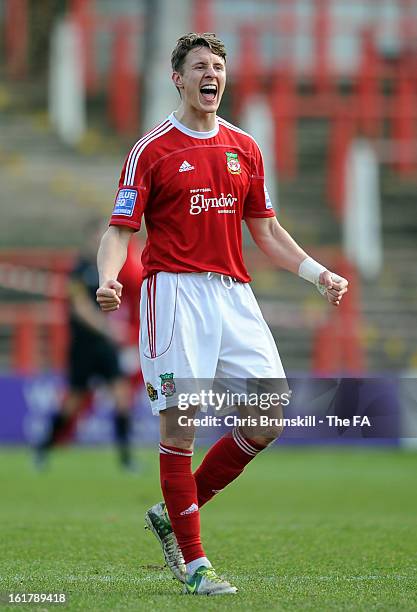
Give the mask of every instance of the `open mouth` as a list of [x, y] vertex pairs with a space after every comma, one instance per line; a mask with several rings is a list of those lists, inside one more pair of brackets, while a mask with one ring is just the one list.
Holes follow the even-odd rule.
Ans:
[[209, 85], [203, 85], [200, 89], [200, 93], [204, 101], [208, 102], [212, 102], [216, 99], [217, 93], [217, 87], [214, 83]]

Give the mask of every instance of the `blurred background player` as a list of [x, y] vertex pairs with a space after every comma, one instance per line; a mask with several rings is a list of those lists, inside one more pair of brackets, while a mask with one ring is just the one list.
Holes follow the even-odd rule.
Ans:
[[124, 469], [135, 469], [131, 449], [131, 426], [134, 392], [141, 380], [140, 368], [137, 356], [137, 348], [139, 329], [139, 314], [138, 303], [141, 279], [140, 252], [137, 242], [133, 241], [121, 275], [125, 290], [126, 305], [110, 321], [97, 306], [95, 296], [98, 280], [96, 261], [96, 251], [99, 236], [103, 225], [95, 220], [86, 226], [86, 246], [75, 263], [68, 282], [69, 305], [68, 387], [65, 391], [61, 406], [58, 411], [52, 414], [46, 436], [36, 448], [35, 462], [40, 468], [44, 465], [48, 454], [54, 445], [71, 437], [78, 419], [92, 407], [94, 390], [104, 383], [114, 404], [114, 437], [120, 464]]

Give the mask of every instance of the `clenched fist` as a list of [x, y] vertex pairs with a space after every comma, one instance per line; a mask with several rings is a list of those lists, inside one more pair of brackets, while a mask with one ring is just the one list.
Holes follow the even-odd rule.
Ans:
[[115, 280], [109, 280], [104, 283], [100, 286], [96, 292], [96, 299], [100, 307], [103, 312], [108, 312], [113, 311], [119, 309], [121, 303], [122, 289], [123, 288], [122, 284]]
[[325, 269], [320, 275], [317, 287], [322, 294], [327, 296], [328, 301], [335, 306], [339, 306], [343, 296], [348, 290], [348, 280]]

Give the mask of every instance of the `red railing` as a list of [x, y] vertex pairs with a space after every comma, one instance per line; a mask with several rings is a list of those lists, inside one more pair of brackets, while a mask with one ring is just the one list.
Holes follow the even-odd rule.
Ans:
[[39, 301], [7, 302], [0, 305], [0, 326], [10, 331], [11, 338], [9, 359], [11, 368], [22, 373], [32, 373], [46, 366], [59, 370], [65, 367], [68, 336], [67, 325], [67, 279], [74, 260], [74, 252], [50, 249], [14, 249], [0, 251], [0, 286], [5, 289], [37, 297]]
[[66, 350], [68, 339], [66, 304], [29, 302], [22, 304], [11, 303], [0, 307], [0, 326], [11, 329], [11, 337], [9, 361], [9, 367], [19, 373], [30, 374], [49, 367], [58, 370], [65, 368], [66, 362]]
[[27, 76], [28, 62], [29, 34], [28, 12], [29, 8], [28, 4], [28, 0], [6, 0], [4, 4], [4, 39], [6, 63], [6, 70], [9, 77], [15, 79], [19, 79]]
[[[136, 18], [120, 16], [115, 17], [101, 15], [94, 0], [70, 0], [68, 17], [79, 27], [81, 40], [84, 78], [87, 92], [91, 96], [104, 87], [107, 91], [108, 117], [111, 124], [119, 134], [132, 134], [138, 128], [140, 112], [140, 83], [139, 72], [136, 67], [135, 56], [136, 52], [132, 50], [134, 38], [139, 38], [143, 31], [143, 22], [139, 13]], [[5, 58], [7, 74], [12, 79], [20, 79], [28, 76], [29, 20], [29, 0], [5, 0], [4, 26], [5, 40]], [[104, 79], [100, 79], [96, 49], [98, 35], [103, 32], [111, 34], [111, 49], [109, 67]]]
[[139, 14], [134, 18], [121, 15], [116, 16], [103, 16], [96, 7], [94, 0], [71, 0], [69, 15], [80, 30], [83, 43], [84, 73], [87, 90], [91, 95], [98, 91], [100, 84], [95, 53], [95, 44], [98, 34], [105, 32], [109, 33], [112, 41], [109, 66], [105, 86], [107, 90], [108, 112], [109, 122], [119, 134], [130, 134], [135, 132], [139, 126], [140, 106], [140, 83], [139, 72], [135, 65], [136, 61], [133, 42], [134, 37], [139, 38], [143, 32], [144, 24]]

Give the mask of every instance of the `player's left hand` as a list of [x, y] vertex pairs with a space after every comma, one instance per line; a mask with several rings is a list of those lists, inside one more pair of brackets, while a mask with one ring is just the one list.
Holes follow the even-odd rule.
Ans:
[[328, 301], [335, 306], [339, 306], [344, 295], [348, 290], [348, 280], [327, 270], [321, 273], [317, 287], [322, 294], [327, 296]]

